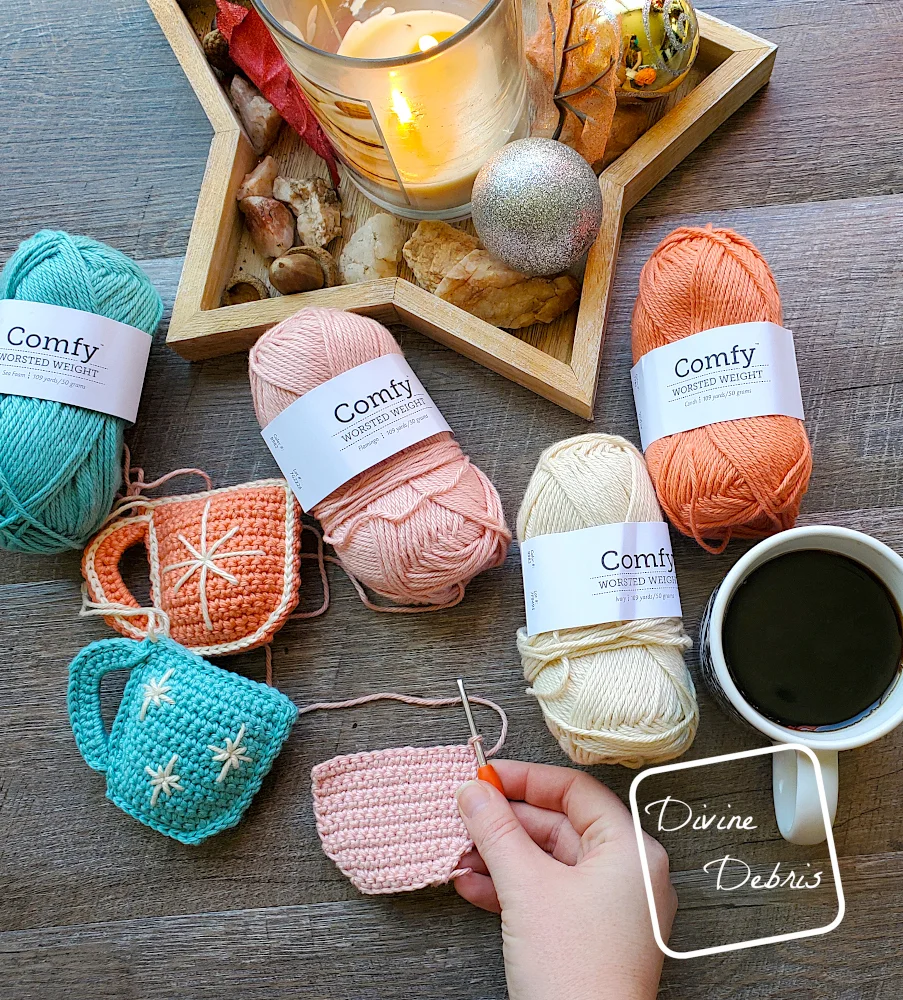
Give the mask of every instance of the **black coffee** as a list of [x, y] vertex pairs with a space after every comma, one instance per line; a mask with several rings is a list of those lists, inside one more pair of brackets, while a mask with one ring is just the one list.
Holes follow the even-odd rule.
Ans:
[[903, 647], [900, 608], [886, 587], [871, 571], [852, 559], [823, 550], [804, 550], [784, 554], [755, 569], [739, 587], [728, 605], [723, 630], [723, 646], [730, 674], [744, 697], [764, 716], [784, 726], [809, 729], [841, 726], [868, 712], [882, 698], [900, 670]]

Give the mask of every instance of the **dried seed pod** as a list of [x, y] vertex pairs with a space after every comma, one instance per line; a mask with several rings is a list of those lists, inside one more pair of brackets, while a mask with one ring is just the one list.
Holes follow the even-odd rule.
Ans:
[[253, 276], [249, 275], [234, 278], [227, 287], [224, 292], [222, 301], [224, 306], [248, 303], [268, 298], [270, 293], [263, 281]]
[[330, 252], [318, 247], [295, 246], [275, 261], [270, 268], [270, 281], [277, 290], [285, 294], [314, 289], [294, 287], [289, 292], [282, 287], [283, 283], [287, 287], [295, 283], [295, 274], [302, 274], [307, 265], [295, 265], [291, 259], [303, 256], [317, 263], [322, 277], [322, 283], [314, 287], [318, 288], [323, 287], [330, 288], [342, 283], [337, 262]]
[[211, 66], [228, 76], [234, 75], [239, 69], [232, 59], [229, 52], [229, 44], [225, 37], [218, 29], [214, 28], [204, 36], [202, 43], [203, 49], [207, 59]]
[[300, 254], [309, 256], [318, 262], [322, 270], [324, 279], [324, 287], [333, 287], [342, 283], [337, 261], [330, 252], [320, 247], [304, 246], [294, 246], [285, 256]]
[[317, 260], [307, 254], [288, 254], [273, 261], [269, 269], [270, 282], [276, 290], [285, 295], [321, 289], [325, 282], [323, 269]]
[[245, 218], [246, 225], [255, 247], [261, 255], [272, 258], [279, 257], [292, 247], [294, 241], [295, 227], [293, 215], [284, 204], [272, 198], [252, 196], [242, 199], [239, 203], [239, 207]]

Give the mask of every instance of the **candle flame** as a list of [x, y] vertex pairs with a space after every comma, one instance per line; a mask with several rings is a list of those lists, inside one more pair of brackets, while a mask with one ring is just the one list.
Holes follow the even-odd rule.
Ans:
[[421, 52], [425, 52], [438, 46], [439, 42], [433, 35], [424, 35], [420, 37], [418, 44]]
[[398, 119], [401, 124], [409, 124], [413, 119], [413, 113], [407, 101], [402, 93], [396, 89], [391, 90], [391, 99], [394, 111]]

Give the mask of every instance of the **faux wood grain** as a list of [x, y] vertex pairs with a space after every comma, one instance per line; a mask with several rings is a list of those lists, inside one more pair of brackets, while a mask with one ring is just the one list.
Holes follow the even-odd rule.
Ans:
[[[218, 988], [240, 983], [252, 998], [275, 988], [303, 997], [325, 982], [329, 995], [391, 997], [402, 987], [413, 996], [502, 996], [494, 924], [441, 890], [389, 902], [363, 901], [321, 853], [311, 817], [307, 774], [314, 763], [340, 751], [460, 738], [462, 720], [452, 711], [427, 713], [389, 705], [303, 718], [246, 819], [237, 829], [191, 851], [135, 825], [104, 799], [102, 778], [79, 763], [65, 719], [65, 664], [84, 643], [108, 633], [98, 621], [79, 620], [76, 558], [40, 560], [1, 555], [2, 638], [10, 652], [0, 716], [2, 740], [17, 750], [0, 765], [0, 842], [6, 843], [5, 864], [0, 966], [35, 990], [51, 972], [61, 997], [67, 983], [94, 982], [91, 960], [101, 969], [110, 995], [212, 997]], [[795, 330], [817, 469], [804, 507], [806, 521], [850, 524], [903, 549], [903, 475], [895, 443], [900, 440], [901, 337], [895, 318], [902, 304], [896, 240], [897, 199], [882, 198], [727, 212], [717, 220], [751, 235], [769, 259], [784, 295], [787, 322]], [[514, 551], [503, 568], [474, 581], [462, 606], [440, 615], [400, 618], [366, 612], [341, 576], [334, 576], [334, 606], [323, 619], [287, 625], [275, 647], [278, 682], [298, 703], [391, 688], [432, 695], [447, 692], [463, 663], [472, 689], [502, 701], [512, 718], [509, 755], [562, 764], [564, 760], [524, 690], [512, 637], [522, 618], [520, 574]], [[696, 996], [720, 983], [735, 983], [739, 997], [846, 996], [839, 971], [826, 992], [786, 994], [782, 975], [816, 967], [839, 949], [847, 968], [882, 908], [899, 906], [903, 897], [893, 875], [903, 843], [903, 820], [898, 811], [903, 735], [894, 734], [868, 748], [843, 755], [836, 839], [843, 857], [889, 856], [867, 864], [869, 875], [843, 927], [828, 939], [696, 966], [668, 966], [662, 996]], [[139, 424], [130, 435], [136, 459], [154, 476], [176, 466], [200, 464], [221, 484], [273, 473], [254, 420], [242, 356], [189, 365], [167, 350], [157, 335]], [[497, 483], [510, 520], [538, 454], [545, 445], [586, 428], [584, 422], [416, 333], [400, 333], [405, 350], [473, 458]], [[676, 224], [703, 222], [699, 216], [679, 215], [627, 222], [594, 427], [637, 436], [626, 379], [630, 364], [628, 325], [639, 267], [658, 239]], [[330, 977], [290, 953], [261, 951], [266, 970], [213, 942], [226, 926], [226, 941], [255, 941], [276, 920], [284, 941], [332, 930], [346, 950], [354, 942], [361, 955], [329, 962]], [[705, 555], [688, 539], [675, 540], [687, 627], [694, 633], [707, 595], [746, 545], [718, 558]], [[702, 728], [690, 756], [701, 757], [755, 745], [700, 692]], [[145, 936], [157, 938], [201, 974], [148, 986]], [[766, 769], [713, 797], [713, 806], [740, 792], [764, 816], [770, 807]], [[144, 263], [171, 302], [179, 261]], [[378, 983], [367, 978], [381, 961], [384, 934], [400, 957]], [[615, 767], [594, 770], [624, 797], [633, 773]], [[466, 951], [477, 979], [449, 988], [452, 970]], [[248, 654], [227, 664], [259, 679], [263, 667], [261, 654]], [[870, 232], [872, 251], [866, 258], [843, 236], [850, 227]], [[413, 980], [411, 970], [426, 950], [443, 971]], [[671, 853], [678, 880], [700, 860], [686, 849]], [[711, 910], [693, 908], [687, 933], [707, 927]], [[304, 573], [304, 602], [317, 603], [316, 581]], [[764, 913], [744, 913], [742, 929], [768, 924]], [[106, 700], [112, 717], [118, 687], [112, 684]], [[810, 250], [801, 260], [798, 241], [803, 232]], [[131, 580], [140, 577], [140, 559], [130, 562]]]
[[88, 5], [64, 0], [42, 0], [38, 3], [4, 5], [0, 49], [0, 103], [3, 125], [2, 179], [6, 210], [0, 219], [0, 253], [7, 254], [24, 238], [42, 227], [60, 228], [104, 239], [136, 257], [181, 255], [185, 248], [212, 132], [145, 0], [94, 0]]
[[799, 0], [712, 0], [701, 6], [709, 13], [776, 42], [779, 51], [771, 81], [636, 207], [635, 214], [653, 218], [680, 205], [687, 211], [721, 211], [734, 208], [891, 194], [903, 191], [903, 164], [898, 154], [900, 129], [903, 125], [903, 61], [892, 54], [892, 39], [896, 36], [901, 15], [900, 4], [857, 0], [821, 4]]
[[[384, 899], [362, 899], [321, 853], [310, 813], [309, 768], [336, 752], [464, 738], [463, 721], [453, 709], [427, 712], [390, 704], [303, 717], [242, 825], [195, 850], [176, 845], [127, 818], [103, 797], [103, 780], [77, 756], [65, 716], [65, 665], [85, 643], [109, 634], [101, 622], [79, 619], [78, 553], [44, 559], [0, 553], [0, 996], [1, 1000], [283, 998], [499, 1000], [505, 995], [496, 920], [466, 907], [449, 888]], [[593, 423], [586, 422], [415, 332], [399, 331], [405, 351], [473, 459], [497, 484], [510, 522], [541, 448], [592, 428], [637, 437], [629, 385], [629, 320], [640, 267], [660, 238], [678, 224], [729, 224], [752, 238], [770, 261], [783, 295], [786, 322], [795, 332], [815, 468], [802, 519], [865, 529], [903, 552], [903, 360], [900, 165], [893, 151], [902, 116], [887, 94], [900, 65], [889, 57], [880, 89], [870, 76], [893, 5], [735, 0], [707, 5], [711, 12], [776, 40], [782, 47], [772, 84], [710, 139], [627, 216]], [[7, 248], [41, 224], [85, 229], [137, 255], [172, 304], [185, 244], [211, 132], [142, 0], [94, 0], [95, 21], [57, 0], [8, 11], [0, 58], [4, 190], [13, 207], [0, 224], [0, 244]], [[902, 980], [900, 928], [903, 909], [903, 731], [842, 755], [836, 836], [849, 907], [844, 925], [827, 937], [666, 966], [660, 996], [677, 1000], [897, 1000]], [[513, 637], [524, 616], [516, 546], [504, 566], [475, 581], [462, 605], [443, 614], [407, 617], [369, 613], [333, 570], [333, 606], [324, 618], [287, 624], [275, 647], [277, 682], [298, 703], [391, 688], [429, 695], [448, 693], [462, 668], [472, 690], [501, 701], [512, 719], [509, 756], [565, 764], [522, 680]], [[275, 473], [253, 417], [243, 355], [189, 364], [164, 347], [162, 330], [155, 341], [141, 413], [129, 441], [150, 478], [178, 466], [201, 465], [222, 485]], [[681, 537], [675, 547], [687, 628], [694, 637], [705, 599], [747, 544], [715, 558]], [[671, 851], [687, 934], [708, 935], [721, 914], [697, 895], [699, 855], [685, 845]], [[701, 729], [689, 756], [699, 758], [757, 745], [700, 691]], [[689, 782], [687, 791], [722, 807], [739, 794], [762, 816], [770, 809], [765, 766], [728, 787]], [[729, 919], [737, 933], [760, 934], [784, 903], [734, 907]], [[634, 772], [611, 767], [592, 770], [625, 798]], [[262, 654], [254, 652], [222, 663], [261, 679]], [[840, 64], [857, 86], [855, 95], [828, 85]], [[308, 567], [303, 574], [303, 603], [317, 604], [317, 582]], [[111, 719], [123, 679], [114, 676], [104, 694]], [[140, 580], [141, 558], [127, 560], [130, 583]], [[851, 148], [869, 152], [871, 168], [846, 156]], [[795, 51], [803, 84], [784, 57]]]
[[[358, 899], [345, 903], [321, 903], [144, 918], [6, 934], [0, 937], [0, 960], [8, 974], [0, 984], [0, 998], [78, 995], [91, 970], [96, 970], [91, 995], [108, 1000], [171, 1000], [176, 997], [205, 1000], [234, 995], [250, 1000], [269, 1000], [274, 996], [302, 1000], [413, 996], [437, 1000], [460, 997], [476, 1000], [503, 1000], [496, 918], [470, 910], [449, 888], [406, 897]], [[758, 1000], [765, 995], [798, 1000], [828, 996], [836, 1000], [891, 1000], [899, 995], [899, 982], [887, 975], [888, 961], [903, 943], [899, 925], [887, 912], [899, 914], [903, 895], [903, 863], [898, 853], [847, 860], [844, 880], [853, 912], [835, 935], [667, 966], [659, 997], [706, 1000], [716, 993], [737, 1000]], [[754, 934], [768, 915], [748, 906], [730, 914], [739, 932]], [[838, 962], [837, 934], [847, 933], [851, 948]], [[869, 923], [883, 928], [880, 942], [869, 936]], [[780, 976], [780, 990], [765, 991]]]
[[[26, 234], [45, 225], [90, 232], [141, 258], [184, 251], [212, 131], [145, 0], [95, 0], [92, 18], [65, 0], [41, 0], [40, 4], [10, 5], [0, 42], [0, 96], [5, 124], [3, 174], [7, 203], [16, 207], [0, 220], [0, 251], [9, 251]], [[714, 134], [633, 211], [653, 217], [680, 204], [689, 212], [895, 193], [903, 189], [903, 165], [898, 154], [903, 63], [894, 57], [891, 43], [899, 14], [898, 4], [855, 0], [820, 5], [801, 0], [711, 0], [703, 9], [777, 43], [781, 50], [770, 85]]]

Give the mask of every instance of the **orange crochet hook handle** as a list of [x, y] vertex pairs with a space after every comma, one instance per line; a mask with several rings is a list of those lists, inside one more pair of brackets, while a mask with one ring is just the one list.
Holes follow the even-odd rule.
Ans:
[[478, 779], [487, 782], [495, 787], [504, 795], [505, 791], [502, 782], [492, 764], [488, 764], [478, 767], [477, 774]]
[[473, 748], [478, 762], [477, 776], [479, 780], [485, 781], [492, 785], [504, 795], [505, 791], [500, 778], [492, 765], [487, 762], [471, 710], [470, 705], [462, 678], [458, 678], [457, 683], [462, 704], [464, 708], [473, 741]]

